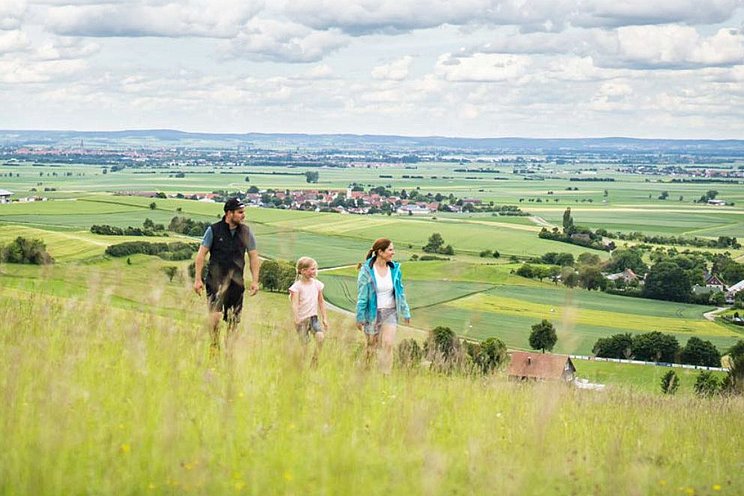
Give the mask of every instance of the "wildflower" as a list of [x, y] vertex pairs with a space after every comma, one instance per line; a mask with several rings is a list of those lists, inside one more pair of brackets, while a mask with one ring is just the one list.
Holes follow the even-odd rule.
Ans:
[[288, 481], [291, 481], [293, 478], [292, 474], [288, 471], [285, 471], [283, 475], [284, 479]]
[[119, 451], [124, 454], [126, 454], [130, 452], [131, 450], [131, 448], [129, 444], [125, 443], [123, 444], [121, 444]]
[[714, 484], [712, 487], [713, 490], [716, 491], [721, 491], [722, 488], [720, 484]]

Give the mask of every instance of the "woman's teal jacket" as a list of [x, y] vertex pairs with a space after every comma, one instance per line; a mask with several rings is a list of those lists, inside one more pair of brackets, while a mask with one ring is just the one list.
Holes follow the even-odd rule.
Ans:
[[[356, 321], [360, 323], [373, 323], [377, 317], [377, 306], [376, 283], [373, 267], [376, 257], [372, 257], [363, 263], [359, 271], [358, 280], [358, 294], [356, 312]], [[387, 262], [391, 272], [396, 308], [398, 316], [406, 319], [410, 319], [410, 309], [407, 302], [402, 281], [402, 274], [399, 263], [395, 262]]]

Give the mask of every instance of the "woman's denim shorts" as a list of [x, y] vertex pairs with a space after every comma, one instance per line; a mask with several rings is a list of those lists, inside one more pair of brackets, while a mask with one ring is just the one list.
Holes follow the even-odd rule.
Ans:
[[379, 333], [382, 325], [397, 325], [397, 308], [377, 308], [377, 317], [375, 322], [365, 324], [364, 328], [364, 332], [369, 335], [375, 335]]

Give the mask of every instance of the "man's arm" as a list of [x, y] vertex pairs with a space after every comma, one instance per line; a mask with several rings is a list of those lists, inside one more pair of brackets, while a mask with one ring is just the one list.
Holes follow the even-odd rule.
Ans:
[[203, 286], [202, 276], [205, 260], [206, 255], [209, 251], [209, 248], [201, 244], [200, 246], [195, 259], [195, 278], [193, 288], [196, 293], [200, 296]]
[[259, 279], [260, 261], [258, 252], [256, 249], [248, 251], [250, 267], [252, 279], [250, 286], [249, 294], [252, 296], [256, 294], [260, 288], [258, 283]]

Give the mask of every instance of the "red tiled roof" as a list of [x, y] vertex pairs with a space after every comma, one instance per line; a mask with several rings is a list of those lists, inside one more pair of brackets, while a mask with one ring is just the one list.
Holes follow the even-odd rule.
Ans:
[[538, 352], [523, 352], [515, 351], [511, 353], [511, 359], [508, 368], [508, 375], [521, 378], [550, 379], [561, 379], [568, 363], [571, 372], [576, 371], [569, 357], [564, 355], [546, 354]]

